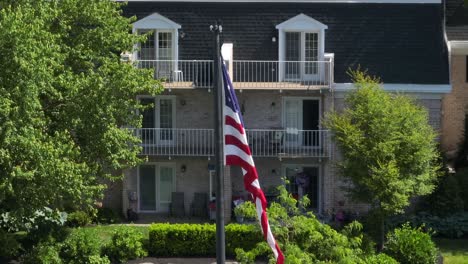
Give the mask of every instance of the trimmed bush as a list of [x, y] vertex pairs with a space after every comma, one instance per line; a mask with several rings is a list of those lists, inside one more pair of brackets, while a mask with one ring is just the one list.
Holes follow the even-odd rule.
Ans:
[[402, 264], [427, 264], [436, 263], [438, 251], [435, 244], [431, 239], [430, 235], [421, 231], [421, 228], [411, 228], [409, 224], [405, 224], [400, 228], [396, 229], [387, 235], [387, 243], [384, 252]]
[[389, 256], [383, 253], [376, 255], [371, 255], [365, 259], [365, 263], [370, 264], [398, 264], [398, 262], [396, 260]]
[[63, 263], [59, 255], [60, 249], [60, 244], [50, 241], [52, 242], [42, 242], [37, 245], [33, 247], [33, 249], [25, 254], [22, 259], [22, 263], [27, 264], [38, 264], [42, 263], [53, 264], [61, 264]]
[[87, 225], [91, 223], [91, 218], [86, 212], [82, 211], [76, 211], [69, 214], [68, 213], [67, 219], [67, 223], [66, 221], [67, 226], [72, 227], [82, 227]]
[[65, 263], [74, 264], [91, 263], [92, 260], [95, 263], [106, 263], [97, 261], [105, 261], [100, 258], [101, 246], [99, 238], [89, 233], [85, 232], [73, 232], [65, 241], [62, 247], [61, 251], [60, 256]]
[[103, 224], [112, 224], [120, 222], [121, 220], [118, 214], [113, 210], [114, 209], [102, 207], [104, 208], [99, 208], [98, 207], [96, 216], [94, 220], [96, 223]]
[[122, 226], [122, 227], [115, 231], [113, 235], [110, 243], [105, 247], [104, 252], [113, 262], [124, 263], [131, 259], [134, 259], [147, 256], [147, 252], [143, 248], [143, 242], [142, 244], [143, 236], [141, 233], [134, 229], [126, 226]]
[[404, 215], [393, 217], [388, 221], [389, 225], [388, 229], [392, 229], [396, 227], [400, 226], [404, 223], [409, 222], [411, 226], [415, 227], [423, 225], [427, 228], [429, 228], [435, 232], [434, 236], [438, 236], [450, 238], [459, 238], [468, 235], [468, 212], [462, 213], [453, 214], [445, 217], [441, 217], [424, 212], [420, 212], [420, 213], [412, 215]]
[[[216, 230], [214, 224], [151, 224], [149, 231], [149, 252], [151, 256], [195, 256], [199, 257], [204, 256], [216, 256], [216, 250], [214, 241], [216, 241]], [[225, 227], [226, 243], [226, 253], [230, 256], [234, 256], [236, 248], [242, 248], [248, 250], [254, 248], [257, 243], [263, 241], [259, 228], [255, 225], [248, 225], [230, 224]]]

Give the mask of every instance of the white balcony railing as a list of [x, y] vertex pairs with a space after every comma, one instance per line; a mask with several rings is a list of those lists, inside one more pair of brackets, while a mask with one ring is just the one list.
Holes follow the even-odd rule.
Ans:
[[[322, 61], [259, 61], [237, 60], [227, 63], [235, 89], [312, 89], [330, 88], [333, 81], [333, 59], [332, 57]], [[136, 60], [137, 67], [144, 68], [153, 69], [155, 78], [162, 79], [166, 88], [213, 88], [213, 60]]]
[[[250, 146], [253, 155], [259, 157], [312, 157], [321, 158], [329, 157], [331, 148], [330, 139], [330, 134], [328, 130], [308, 130], [286, 129], [247, 129], [246, 131]], [[205, 156], [209, 157], [214, 156], [214, 129], [179, 129], [144, 128], [135, 130], [136, 135], [142, 140], [142, 155], [175, 156]]]

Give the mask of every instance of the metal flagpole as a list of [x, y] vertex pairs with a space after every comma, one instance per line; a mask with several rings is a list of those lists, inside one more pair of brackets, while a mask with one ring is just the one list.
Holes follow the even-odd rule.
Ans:
[[224, 216], [224, 146], [223, 123], [223, 84], [221, 72], [221, 57], [220, 53], [221, 49], [220, 42], [220, 35], [222, 32], [222, 27], [218, 21], [215, 25], [211, 25], [210, 29], [214, 34], [214, 50], [213, 54], [214, 64], [214, 99], [215, 121], [215, 129], [214, 134], [216, 142], [215, 161], [215, 168], [217, 177], [216, 186], [216, 259], [218, 264], [225, 264], [225, 239]]

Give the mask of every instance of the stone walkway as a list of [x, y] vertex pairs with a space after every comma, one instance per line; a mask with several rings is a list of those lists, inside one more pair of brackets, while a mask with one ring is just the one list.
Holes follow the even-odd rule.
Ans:
[[[127, 264], [183, 264], [187, 263], [188, 264], [216, 264], [216, 259], [214, 258], [142, 258], [144, 259], [133, 260], [128, 262]], [[225, 264], [237, 264], [239, 263], [231, 260], [226, 260]]]

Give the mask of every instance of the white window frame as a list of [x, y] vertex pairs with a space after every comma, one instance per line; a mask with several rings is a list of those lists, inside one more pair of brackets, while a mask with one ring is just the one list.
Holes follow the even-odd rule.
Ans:
[[[285, 68], [282, 62], [284, 62], [286, 57], [285, 51], [286, 47], [286, 32], [296, 32], [301, 33], [301, 49], [300, 53], [301, 61], [305, 61], [305, 33], [316, 33], [317, 35], [318, 52], [317, 57], [318, 61], [324, 61], [325, 55], [325, 31], [328, 27], [320, 22], [302, 13], [294, 17], [277, 25], [279, 40], [278, 49], [279, 69], [279, 80], [283, 81], [285, 78], [284, 70]], [[319, 64], [318, 74], [310, 76], [305, 75], [304, 71], [301, 66], [301, 78], [323, 79], [323, 75], [325, 74], [325, 68]]]
[[[298, 100], [302, 101], [307, 100], [314, 100], [318, 101], [319, 109], [319, 121], [318, 130], [322, 130], [322, 98], [320, 97], [311, 97], [289, 96], [284, 96], [285, 97], [282, 97], [281, 116], [281, 120], [282, 126], [285, 130], [286, 128], [286, 101], [289, 100]], [[303, 126], [302, 122], [303, 116], [303, 111], [301, 110], [300, 116], [299, 118], [301, 123], [301, 127], [296, 128], [299, 130], [303, 130]], [[323, 143], [319, 137], [319, 145], [317, 146], [308, 146], [308, 148], [319, 148], [323, 147]], [[297, 146], [305, 147], [307, 146], [302, 146], [302, 138], [298, 138], [298, 141]]]
[[[153, 162], [147, 162], [142, 164], [137, 167], [137, 213], [150, 213], [165, 212], [161, 210], [161, 202], [159, 190], [160, 184], [160, 167], [170, 167], [173, 169], [172, 182], [172, 192], [176, 191], [176, 165], [175, 163]], [[156, 206], [155, 210], [141, 210], [140, 207], [141, 200], [140, 197], [140, 166], [155, 166], [155, 173], [156, 181], [155, 179]]]
[[[133, 33], [137, 35], [140, 30], [150, 30], [154, 31], [155, 45], [156, 51], [154, 52], [158, 53], [158, 32], [172, 32], [172, 53], [173, 60], [178, 60], [178, 32], [181, 26], [173, 21], [157, 13], [154, 13], [146, 17], [133, 23]], [[136, 45], [134, 49], [133, 58], [134, 60], [138, 60], [138, 45]], [[159, 59], [158, 54], [156, 54], [156, 59]]]
[[[157, 96], [139, 95], [138, 97], [137, 95], [137, 100], [146, 99], [153, 99], [154, 105], [154, 118], [155, 118], [154, 122], [155, 126], [154, 128], [160, 128], [160, 100], [163, 99], [170, 99], [172, 102], [172, 112], [173, 128], [174, 130], [177, 128], [176, 101], [177, 103], [175, 95], [161, 95]], [[170, 141], [158, 141], [156, 144], [168, 145], [175, 144], [175, 138], [172, 139], [174, 140]], [[176, 133], [174, 132], [174, 137], [175, 135]], [[139, 111], [137, 114], [139, 115]], [[158, 138], [157, 135], [156, 138]]]

